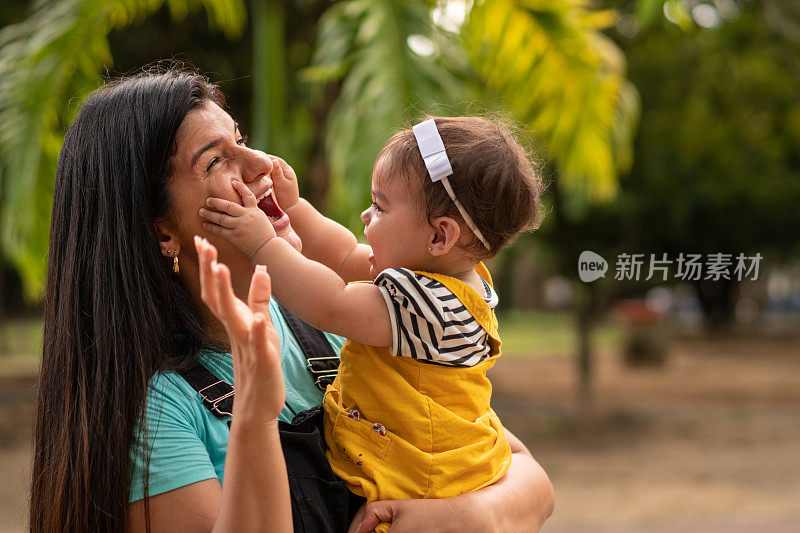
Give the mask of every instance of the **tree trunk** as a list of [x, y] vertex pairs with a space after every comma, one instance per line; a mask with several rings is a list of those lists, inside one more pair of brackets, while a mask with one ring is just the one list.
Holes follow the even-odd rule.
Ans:
[[594, 398], [593, 394], [594, 372], [594, 353], [592, 341], [592, 335], [597, 314], [597, 290], [592, 286], [583, 285], [580, 281], [581, 285], [575, 290], [575, 314], [577, 330], [578, 352], [577, 356], [578, 398], [581, 417], [590, 417], [593, 411]]
[[287, 80], [285, 29], [285, 12], [283, 0], [255, 0], [250, 3], [251, 22], [253, 45], [253, 64], [252, 71], [253, 95], [252, 146], [273, 154], [285, 154], [287, 145], [285, 138], [286, 132]]
[[734, 312], [735, 300], [738, 295], [738, 281], [721, 279], [716, 281], [708, 280], [698, 281], [695, 286], [700, 304], [704, 314], [706, 329], [711, 332], [719, 332], [728, 328], [732, 321]]
[[570, 223], [564, 211], [564, 203], [557, 179], [552, 189], [554, 200], [553, 207], [557, 237], [556, 242], [560, 243], [561, 261], [561, 271], [572, 280], [574, 289], [573, 305], [578, 343], [578, 351], [576, 359], [576, 370], [578, 377], [578, 400], [581, 417], [587, 417], [591, 415], [593, 400], [592, 384], [593, 378], [593, 365], [594, 355], [591, 341], [591, 337], [597, 306], [597, 292], [594, 286], [581, 282], [577, 276], [577, 263], [580, 252], [575, 236], [574, 225]]
[[312, 137], [311, 146], [309, 152], [309, 162], [305, 179], [302, 183], [302, 195], [321, 212], [326, 212], [328, 205], [328, 196], [330, 180], [330, 169], [325, 148], [325, 137], [328, 117], [331, 109], [340, 94], [340, 82], [326, 84], [322, 97], [315, 107], [313, 115], [314, 126], [311, 133]]

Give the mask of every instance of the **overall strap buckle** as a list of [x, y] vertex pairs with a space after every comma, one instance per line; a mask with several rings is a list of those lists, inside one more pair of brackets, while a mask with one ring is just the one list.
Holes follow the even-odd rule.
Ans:
[[204, 405], [217, 416], [232, 416], [233, 398], [235, 391], [234, 387], [225, 380], [220, 380], [212, 384], [202, 388], [197, 391], [201, 397]]

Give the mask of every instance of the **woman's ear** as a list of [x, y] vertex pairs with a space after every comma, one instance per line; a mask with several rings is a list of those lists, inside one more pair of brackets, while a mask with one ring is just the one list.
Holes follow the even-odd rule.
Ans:
[[447, 254], [458, 242], [460, 238], [460, 225], [455, 219], [446, 216], [431, 218], [431, 225], [433, 229], [431, 240], [428, 244], [428, 250], [431, 255], [436, 256], [441, 256]]
[[166, 257], [175, 257], [181, 249], [181, 245], [180, 240], [169, 222], [165, 220], [161, 220], [154, 222], [154, 225], [160, 248], [162, 255]]

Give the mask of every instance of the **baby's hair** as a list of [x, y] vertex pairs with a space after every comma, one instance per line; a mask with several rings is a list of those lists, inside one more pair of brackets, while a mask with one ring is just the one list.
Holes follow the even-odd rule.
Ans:
[[542, 189], [542, 181], [526, 151], [510, 132], [510, 128], [499, 121], [478, 117], [427, 117], [434, 120], [454, 172], [449, 178], [456, 196], [490, 245], [488, 251], [463, 221], [456, 206], [441, 183], [431, 181], [411, 127], [395, 134], [382, 149], [378, 157], [385, 165], [386, 177], [402, 177], [410, 191], [419, 191], [425, 218], [429, 222], [435, 217], [448, 216], [462, 223], [462, 236], [458, 245], [476, 258], [490, 258], [512, 242], [523, 232], [536, 229], [540, 222], [540, 196]]

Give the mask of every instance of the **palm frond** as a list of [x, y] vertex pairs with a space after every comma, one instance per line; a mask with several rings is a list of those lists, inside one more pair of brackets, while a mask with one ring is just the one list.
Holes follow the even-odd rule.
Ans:
[[307, 73], [312, 78], [326, 80], [341, 80], [341, 93], [329, 116], [326, 141], [331, 167], [331, 197], [332, 214], [356, 229], [360, 224], [357, 213], [368, 204], [370, 174], [376, 155], [389, 136], [423, 111], [432, 112], [446, 104], [463, 100], [464, 89], [453, 74], [441, 67], [437, 54], [419, 56], [408, 45], [409, 36], [420, 35], [432, 41], [437, 38], [430, 17], [431, 2], [388, 0], [351, 0], [336, 4], [326, 12], [321, 22], [313, 67]]
[[632, 141], [639, 108], [638, 94], [632, 84], [625, 79], [625, 60], [619, 48], [600, 32], [614, 21], [612, 13], [592, 10], [588, 2], [579, 0], [486, 0], [473, 6], [463, 30], [464, 44], [473, 66], [486, 89], [488, 98], [500, 97], [516, 120], [522, 123], [555, 160], [563, 189], [573, 196], [590, 200], [608, 199], [616, 193], [618, 186], [618, 173], [628, 169], [632, 161]]
[[45, 272], [51, 204], [57, 156], [63, 142], [64, 131], [74, 116], [79, 101], [102, 83], [100, 72], [113, 63], [107, 38], [109, 33], [150, 15], [166, 5], [174, 18], [181, 19], [188, 11], [202, 8], [207, 12], [210, 26], [235, 36], [244, 26], [245, 12], [242, 0], [63, 0], [37, 3], [28, 19], [0, 31], [0, 227], [0, 248], [21, 274], [28, 297], [35, 299], [41, 294]]

